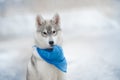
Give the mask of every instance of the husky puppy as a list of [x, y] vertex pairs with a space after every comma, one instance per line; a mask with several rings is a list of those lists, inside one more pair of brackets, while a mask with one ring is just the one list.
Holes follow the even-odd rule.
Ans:
[[[36, 18], [36, 25], [35, 40], [35, 45], [40, 48], [43, 49], [53, 48], [52, 47], [52, 46], [57, 45], [61, 46], [62, 44], [61, 30], [60, 23], [60, 18], [58, 14], [55, 14], [53, 18], [50, 20], [45, 20], [41, 17], [43, 16], [38, 15]], [[27, 71], [26, 80], [65, 80], [65, 76], [64, 78], [65, 73], [59, 70], [54, 66], [46, 62], [39, 56], [35, 50], [34, 50], [30, 61], [29, 62]]]

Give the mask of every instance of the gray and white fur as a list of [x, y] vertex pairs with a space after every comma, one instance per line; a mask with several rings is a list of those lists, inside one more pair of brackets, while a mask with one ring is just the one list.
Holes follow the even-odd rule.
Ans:
[[[52, 46], [57, 45], [61, 46], [62, 44], [61, 30], [60, 23], [60, 18], [58, 14], [57, 14], [50, 20], [44, 20], [40, 15], [36, 17], [36, 24], [35, 39], [35, 45], [40, 48], [44, 49], [48, 48], [52, 48]], [[36, 51], [37, 50], [33, 50], [33, 53], [29, 62], [27, 70], [26, 80], [65, 80], [65, 73], [59, 70], [54, 66], [46, 62], [40, 57]]]

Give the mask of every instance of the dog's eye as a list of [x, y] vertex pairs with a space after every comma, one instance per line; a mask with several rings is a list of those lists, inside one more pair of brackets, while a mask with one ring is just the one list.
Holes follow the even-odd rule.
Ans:
[[57, 33], [55, 32], [57, 31], [53, 31], [53, 34]]
[[42, 33], [45, 35], [47, 35], [47, 33], [45, 32]]

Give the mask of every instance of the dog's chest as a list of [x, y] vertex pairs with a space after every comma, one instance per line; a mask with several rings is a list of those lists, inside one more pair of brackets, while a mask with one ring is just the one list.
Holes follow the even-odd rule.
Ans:
[[39, 72], [43, 72], [43, 73], [47, 72], [48, 73], [53, 74], [59, 71], [56, 67], [51, 64], [48, 63], [39, 56], [36, 51], [35, 51], [33, 55], [34, 55], [34, 57], [33, 61], [35, 62], [36, 68], [38, 71]]
[[[33, 58], [32, 56], [30, 65], [33, 66], [34, 65], [34, 67], [31, 67], [31, 68], [33, 72], [32, 73], [34, 74], [39, 76], [35, 76], [39, 78], [38, 79], [44, 80], [58, 80], [58, 77], [62, 76], [62, 72], [53, 65], [48, 63], [41, 58], [36, 52], [35, 50], [33, 53]], [[34, 63], [35, 64], [33, 64], [33, 63]], [[36, 73], [34, 73], [34, 72], [35, 72]], [[42, 78], [43, 79], [41, 79], [41, 78]]]
[[51, 73], [55, 73], [59, 70], [57, 69], [56, 68], [56, 67], [50, 64], [43, 60], [39, 60], [38, 62], [37, 60], [37, 65], [36, 66], [38, 71], [40, 72], [43, 71], [41, 72], [46, 72], [49, 73], [47, 72]]
[[60, 72], [57, 68], [50, 64], [42, 60], [41, 61], [37, 61], [36, 68], [36, 69], [38, 73], [38, 75], [41, 75], [41, 77], [49, 79], [57, 79], [57, 78], [60, 74]]

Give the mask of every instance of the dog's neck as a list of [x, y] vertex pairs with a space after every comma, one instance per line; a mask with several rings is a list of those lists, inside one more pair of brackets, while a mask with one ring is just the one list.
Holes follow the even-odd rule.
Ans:
[[37, 47], [42, 48], [38, 45], [40, 45], [38, 41], [35, 39], [34, 42]]

